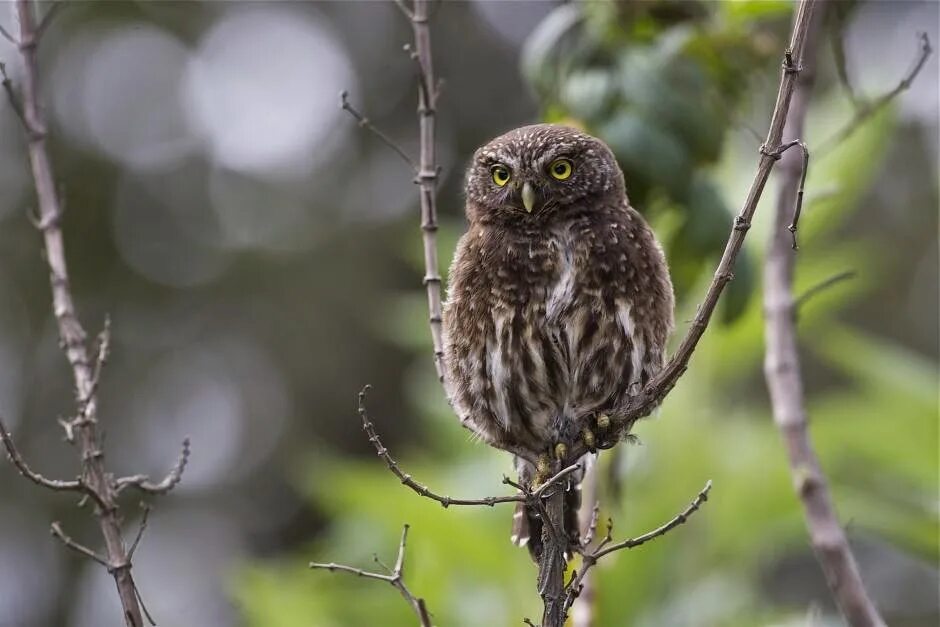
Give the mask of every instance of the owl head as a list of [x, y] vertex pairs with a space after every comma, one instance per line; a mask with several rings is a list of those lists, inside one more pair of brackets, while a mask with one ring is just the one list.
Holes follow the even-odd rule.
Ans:
[[522, 222], [544, 220], [572, 206], [610, 195], [623, 196], [623, 175], [610, 149], [600, 140], [574, 128], [550, 124], [540, 124], [517, 128], [494, 139], [477, 150], [468, 172], [466, 189], [468, 218], [472, 221], [477, 219]]

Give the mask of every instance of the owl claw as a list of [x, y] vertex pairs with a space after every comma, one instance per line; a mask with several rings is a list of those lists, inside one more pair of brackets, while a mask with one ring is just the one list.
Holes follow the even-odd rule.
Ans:
[[537, 488], [545, 482], [549, 478], [551, 471], [551, 460], [547, 454], [543, 454], [538, 457], [536, 468], [536, 472], [530, 487], [533, 489]]
[[596, 439], [594, 433], [589, 428], [585, 427], [582, 431], [582, 439], [583, 441], [590, 451], [594, 451], [596, 447]]

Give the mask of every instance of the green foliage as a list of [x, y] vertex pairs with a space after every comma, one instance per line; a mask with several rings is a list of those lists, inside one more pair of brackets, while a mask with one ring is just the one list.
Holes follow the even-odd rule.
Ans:
[[[706, 167], [716, 162], [754, 71], [783, 46], [763, 25], [790, 12], [787, 3], [749, 2], [648, 2], [595, 2], [563, 5], [554, 11], [532, 35], [523, 52], [522, 71], [544, 105], [548, 119], [585, 127], [608, 142], [624, 169], [632, 204], [648, 213], [657, 207], [680, 214], [685, 225], [666, 244], [671, 267], [681, 270], [675, 278], [678, 295], [685, 295], [708, 266], [727, 235], [732, 212], [714, 185]], [[745, 255], [729, 298], [722, 306], [722, 319], [728, 323], [741, 314], [754, 287], [751, 260]]]

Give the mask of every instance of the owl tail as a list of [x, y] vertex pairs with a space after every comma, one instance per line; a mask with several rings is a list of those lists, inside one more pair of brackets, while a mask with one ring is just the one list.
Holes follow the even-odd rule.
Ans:
[[[532, 558], [537, 562], [541, 555], [543, 546], [542, 541], [542, 522], [537, 510], [528, 506], [524, 503], [518, 503], [514, 511], [511, 536], [511, 540], [516, 546], [527, 547]], [[583, 473], [568, 480], [565, 492], [565, 512], [564, 529], [569, 542], [567, 557], [571, 556], [580, 543], [579, 512], [581, 505], [581, 481], [583, 477]], [[522, 484], [530, 484], [535, 472], [534, 466], [517, 458], [516, 464]]]

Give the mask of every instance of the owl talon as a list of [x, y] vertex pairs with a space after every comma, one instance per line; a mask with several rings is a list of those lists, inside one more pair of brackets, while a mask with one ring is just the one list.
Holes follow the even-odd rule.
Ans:
[[557, 460], [562, 461], [567, 457], [568, 447], [564, 443], [560, 442], [555, 445], [554, 449], [554, 453]]
[[583, 441], [590, 451], [594, 451], [596, 447], [596, 439], [594, 433], [588, 428], [584, 428], [582, 431], [582, 439]]

